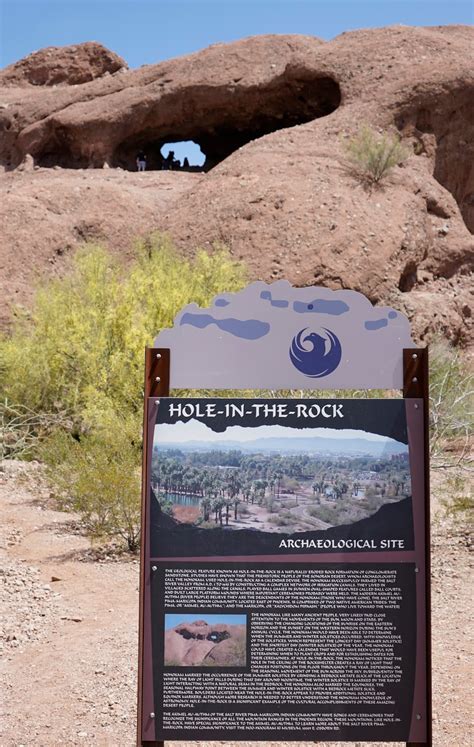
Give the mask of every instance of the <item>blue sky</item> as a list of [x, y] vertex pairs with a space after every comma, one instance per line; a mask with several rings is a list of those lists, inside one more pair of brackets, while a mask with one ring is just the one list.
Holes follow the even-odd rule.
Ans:
[[342, 31], [401, 23], [407, 25], [434, 25], [473, 22], [472, 0], [1, 0], [0, 68], [39, 48], [53, 45], [58, 46], [92, 40], [99, 41], [123, 56], [131, 68], [195, 51], [216, 42], [230, 41], [250, 35], [270, 33], [304, 33], [330, 39]]
[[211, 625], [223, 623], [224, 624], [246, 624], [247, 620], [247, 615], [225, 614], [219, 614], [221, 615], [201, 613], [197, 614], [179, 613], [165, 614], [165, 630], [172, 628], [179, 624], [186, 622], [190, 623], [199, 620], [203, 620]]
[[154, 437], [154, 444], [159, 447], [160, 443], [173, 444], [177, 445], [191, 441], [201, 441], [212, 444], [217, 444], [230, 441], [249, 442], [259, 438], [296, 438], [309, 437], [330, 438], [340, 440], [346, 439], [361, 438], [372, 441], [394, 443], [394, 440], [389, 437], [361, 430], [347, 429], [315, 428], [295, 428], [278, 425], [261, 425], [256, 428], [238, 426], [228, 426], [224, 432], [213, 431], [200, 420], [192, 419], [185, 422], [181, 421], [172, 424], [162, 423], [155, 426]]

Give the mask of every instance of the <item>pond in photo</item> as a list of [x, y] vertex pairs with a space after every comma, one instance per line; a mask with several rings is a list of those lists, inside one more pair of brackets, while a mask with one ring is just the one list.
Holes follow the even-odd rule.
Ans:
[[201, 501], [201, 497], [193, 495], [181, 493], [173, 493], [164, 493], [163, 496], [164, 500], [169, 502], [175, 505], [192, 506], [199, 506]]

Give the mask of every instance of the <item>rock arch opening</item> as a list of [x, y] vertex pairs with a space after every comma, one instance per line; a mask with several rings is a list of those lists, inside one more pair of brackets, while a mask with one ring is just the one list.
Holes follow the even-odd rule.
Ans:
[[165, 170], [175, 170], [200, 172], [205, 170], [206, 157], [197, 143], [191, 140], [186, 141], [174, 142], [167, 143], [161, 147], [160, 154], [163, 160], [161, 166]]
[[163, 168], [163, 147], [173, 144], [192, 142], [203, 154], [205, 162], [192, 164], [189, 158], [190, 170], [208, 171], [246, 144], [278, 130], [293, 127], [332, 114], [341, 104], [341, 92], [339, 84], [329, 75], [317, 73], [302, 66], [287, 65], [285, 71], [263, 85], [245, 85], [236, 77], [231, 83], [220, 86], [198, 85], [186, 87], [158, 98], [152, 96], [138, 107], [130, 109], [126, 114], [117, 108], [117, 125], [109, 119], [103, 126], [99, 118], [93, 127], [89, 120], [83, 124], [57, 123], [53, 120], [49, 121], [43, 137], [35, 141], [34, 148], [26, 139], [22, 147], [34, 157], [37, 165], [45, 167], [86, 168], [117, 167], [132, 171], [137, 170], [137, 155], [143, 152], [147, 153], [147, 170], [159, 170]]
[[176, 634], [177, 633], [187, 640], [206, 640], [215, 643], [219, 643], [231, 637], [229, 631], [212, 631], [206, 634], [194, 632], [188, 628], [183, 628], [179, 629], [176, 629]]
[[184, 92], [180, 99], [168, 102], [169, 116], [155, 109], [143, 115], [141, 125], [137, 123], [131, 133], [115, 147], [109, 161], [111, 166], [132, 170], [136, 169], [136, 154], [141, 151], [147, 153], [148, 168], [153, 170], [161, 169], [163, 161], [162, 150], [165, 145], [193, 141], [204, 154], [205, 160], [199, 170], [208, 171], [249, 142], [276, 131], [302, 124], [332, 114], [341, 104], [341, 91], [338, 83], [329, 76], [316, 76], [310, 70], [287, 70], [284, 75], [274, 80], [265, 87], [246, 88], [240, 89], [236, 86], [217, 90], [210, 88]]

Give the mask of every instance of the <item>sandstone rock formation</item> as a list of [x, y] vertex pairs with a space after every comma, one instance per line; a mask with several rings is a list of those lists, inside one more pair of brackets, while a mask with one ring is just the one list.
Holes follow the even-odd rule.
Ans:
[[[250, 277], [268, 280], [286, 276], [294, 285], [319, 284], [362, 291], [374, 301], [385, 301], [407, 311], [414, 318], [417, 337], [424, 340], [436, 329], [464, 345], [472, 338], [470, 273], [473, 259], [474, 201], [474, 84], [471, 29], [455, 26], [435, 28], [396, 27], [346, 33], [327, 43], [307, 36], [261, 36], [226, 45], [220, 43], [193, 55], [134, 70], [122, 70], [76, 86], [18, 86], [0, 76], [1, 161], [7, 171], [3, 178], [6, 236], [4, 286], [7, 298], [24, 300], [33, 275], [63, 266], [61, 255], [89, 236], [124, 247], [132, 233], [166, 229], [186, 253], [199, 244], [210, 248], [215, 241], [227, 243], [233, 255], [248, 264]], [[364, 122], [379, 130], [397, 129], [413, 154], [380, 188], [368, 192], [348, 169], [344, 143]], [[197, 142], [207, 157], [203, 174], [160, 172], [162, 144], [188, 139]], [[150, 171], [132, 176], [137, 150], [146, 149]]]
[[6, 67], [0, 74], [0, 85], [8, 85], [21, 86], [27, 84], [38, 86], [73, 85], [82, 84], [126, 68], [127, 64], [122, 58], [99, 43], [93, 42], [88, 42], [68, 47], [49, 47], [32, 53], [18, 62]]
[[226, 624], [222, 623], [210, 624], [205, 620], [199, 620], [192, 622], [183, 622], [165, 632], [165, 645], [164, 650], [165, 666], [246, 666], [246, 626], [242, 624]]

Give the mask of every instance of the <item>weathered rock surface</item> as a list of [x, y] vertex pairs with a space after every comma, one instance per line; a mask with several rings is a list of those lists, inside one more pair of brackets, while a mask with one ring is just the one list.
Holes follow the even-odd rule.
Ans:
[[118, 55], [96, 42], [87, 42], [72, 46], [64, 47], [48, 47], [32, 53], [21, 60], [5, 68], [0, 74], [0, 85], [8, 85], [21, 86], [27, 84], [38, 86], [73, 85], [82, 84], [112, 73], [127, 68], [126, 62]]
[[[123, 252], [134, 234], [156, 229], [168, 231], [185, 253], [220, 241], [248, 265], [250, 277], [268, 280], [283, 277], [298, 285], [317, 284], [363, 291], [374, 301], [390, 302], [415, 317], [415, 333], [423, 340], [436, 330], [465, 345], [472, 337], [472, 282], [474, 211], [474, 78], [472, 60], [472, 29], [454, 26], [435, 28], [398, 27], [346, 33], [327, 43], [307, 36], [264, 36], [212, 47], [192, 55], [136, 70], [122, 70], [77, 86], [61, 86], [55, 89], [7, 85], [0, 89], [0, 126], [4, 125], [0, 158], [8, 172], [0, 179], [5, 193], [4, 289], [7, 299], [27, 300], [33, 276], [63, 270], [63, 254], [86, 238], [101, 239]], [[378, 188], [368, 192], [348, 169], [343, 142], [364, 122], [379, 130], [398, 129], [413, 155]], [[193, 138], [207, 156], [205, 174], [160, 172], [162, 144]], [[131, 174], [138, 148], [147, 151], [149, 172]]]
[[91, 171], [54, 169], [45, 169], [30, 171], [20, 169], [3, 175], [0, 179], [0, 223], [2, 227], [2, 240], [0, 248], [0, 297], [4, 300], [0, 307], [0, 323], [7, 324], [14, 304], [27, 304], [40, 278], [60, 275], [67, 268], [71, 254], [77, 246], [85, 242], [108, 245], [113, 252], [127, 260], [132, 254], [135, 240], [157, 227], [157, 212], [179, 199], [179, 194], [201, 179], [202, 175], [170, 172], [131, 173], [120, 170]]

